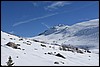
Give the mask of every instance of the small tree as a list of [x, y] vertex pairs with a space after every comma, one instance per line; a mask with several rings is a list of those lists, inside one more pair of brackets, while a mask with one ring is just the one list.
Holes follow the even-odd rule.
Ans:
[[7, 64], [7, 66], [12, 66], [14, 64], [12, 59], [10, 55], [8, 59], [10, 59], [6, 62]]

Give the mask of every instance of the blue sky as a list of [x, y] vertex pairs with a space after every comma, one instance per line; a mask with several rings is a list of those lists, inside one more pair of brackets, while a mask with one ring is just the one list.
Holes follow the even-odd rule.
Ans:
[[4, 31], [18, 35], [24, 37], [29, 37], [34, 36], [46, 30], [50, 27], [54, 26], [55, 25], [61, 24], [72, 25], [78, 22], [80, 22], [93, 19], [99, 18], [99, 2], [97, 1], [2, 1], [1, 4], [1, 30]]

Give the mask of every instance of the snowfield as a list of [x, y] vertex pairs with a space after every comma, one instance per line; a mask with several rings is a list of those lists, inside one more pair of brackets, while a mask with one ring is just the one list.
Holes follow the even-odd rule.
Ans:
[[[52, 28], [51, 29], [44, 32], [38, 36], [29, 38], [24, 38], [20, 37], [10, 34], [6, 33], [2, 31], [1, 32], [1, 65], [7, 65], [6, 63], [8, 60], [8, 58], [10, 55], [14, 63], [14, 66], [99, 66], [99, 29], [99, 20], [97, 19], [93, 20], [87, 21], [86, 22], [78, 23], [74, 25], [70, 26], [62, 25], [56, 26]], [[64, 51], [65, 50], [60, 50], [60, 48], [62, 44], [69, 45], [69, 44], [80, 49], [83, 53], [79, 53], [75, 51], [68, 50]], [[21, 49], [16, 49], [6, 45], [8, 42], [12, 42], [16, 44], [20, 44], [21, 45], [17, 47]], [[86, 49], [88, 48], [91, 52], [92, 53], [86, 52], [85, 51], [85, 47]], [[54, 44], [58, 44], [59, 45], [54, 45]], [[84, 32], [85, 31], [87, 32]]]
[[[66, 44], [66, 45], [70, 44], [74, 46], [85, 48], [88, 47], [90, 49], [99, 49], [99, 19], [93, 19], [95, 20], [91, 20], [75, 24], [71, 26], [65, 25], [61, 25], [55, 26], [49, 29], [42, 33], [41, 34], [41, 35], [36, 36], [32, 38], [29, 39], [36, 39], [41, 41], [45, 41], [51, 43], [56, 43], [61, 45], [62, 44]], [[52, 31], [53, 31], [53, 33], [49, 33]]]

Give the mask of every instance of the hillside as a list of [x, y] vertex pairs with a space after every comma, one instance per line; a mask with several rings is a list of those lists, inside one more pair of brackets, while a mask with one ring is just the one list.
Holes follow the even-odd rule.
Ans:
[[71, 26], [65, 25], [60, 25], [62, 24], [53, 27], [49, 29], [44, 32], [39, 34], [39, 35], [32, 38], [30, 39], [36, 39], [41, 41], [45, 41], [51, 43], [55, 43], [60, 45], [63, 44], [70, 45], [68, 44], [75, 46], [83, 48], [94, 49], [99, 49], [99, 19], [93, 19], [95, 20], [91, 20], [75, 24]]
[[99, 28], [98, 22], [99, 20], [97, 19], [95, 20], [93, 20], [76, 24], [71, 26], [62, 25], [58, 25], [51, 28], [42, 33], [35, 37], [27, 38], [20, 37], [10, 34], [6, 33], [2, 31], [1, 32], [1, 65], [7, 65], [8, 58], [10, 55], [14, 63], [14, 66], [99, 66], [99, 36], [98, 38], [99, 34], [98, 28]]

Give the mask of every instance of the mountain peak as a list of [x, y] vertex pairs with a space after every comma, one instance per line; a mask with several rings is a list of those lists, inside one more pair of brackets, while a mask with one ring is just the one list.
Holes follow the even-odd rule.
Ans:
[[[53, 43], [55, 41], [57, 43], [63, 44], [62, 43], [75, 45], [76, 46], [83, 47], [85, 46], [88, 47], [86, 46], [91, 47], [89, 46], [93, 47], [92, 46], [95, 48], [98, 48], [99, 40], [98, 36], [99, 38], [99, 19], [94, 19], [92, 20], [86, 21], [79, 23], [77, 23], [71, 26], [60, 24], [58, 24], [58, 25], [51, 28], [42, 33], [41, 35], [34, 37], [32, 38], [37, 39], [43, 41], [47, 41], [51, 43]], [[73, 44], [74, 43], [76, 44]]]

